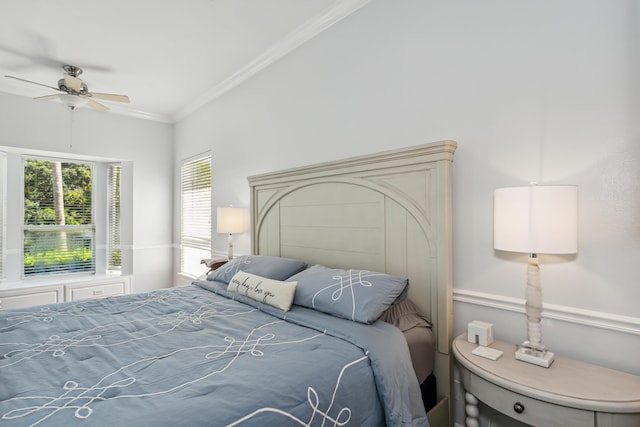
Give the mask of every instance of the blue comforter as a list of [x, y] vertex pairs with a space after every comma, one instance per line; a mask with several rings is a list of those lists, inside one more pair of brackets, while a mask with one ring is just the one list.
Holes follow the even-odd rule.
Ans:
[[191, 286], [114, 298], [60, 304], [0, 313], [0, 426], [281, 426], [422, 426], [427, 424], [418, 386], [403, 336], [396, 328], [382, 322], [365, 325], [295, 306], [287, 313], [237, 295], [226, 294], [225, 285], [214, 282], [197, 282]]

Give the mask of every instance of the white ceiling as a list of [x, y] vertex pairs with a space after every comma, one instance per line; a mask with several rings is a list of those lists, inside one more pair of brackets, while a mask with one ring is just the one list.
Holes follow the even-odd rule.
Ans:
[[[9, 75], [55, 87], [63, 74], [62, 65], [69, 64], [83, 68], [84, 72], [80, 77], [88, 86], [90, 91], [128, 95], [131, 101], [129, 105], [103, 101], [113, 112], [167, 122], [175, 122], [224, 93], [346, 16], [367, 4], [370, 0], [58, 0], [0, 0], [0, 76]], [[0, 77], [0, 91], [30, 97], [58, 93], [50, 89]]]

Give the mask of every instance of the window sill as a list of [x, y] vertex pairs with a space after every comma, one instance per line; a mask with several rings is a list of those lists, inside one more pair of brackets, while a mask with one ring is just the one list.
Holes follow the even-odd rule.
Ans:
[[58, 275], [17, 280], [0, 283], [0, 291], [15, 290], [27, 289], [41, 287], [60, 285], [89, 282], [105, 280], [125, 276], [118, 274], [114, 274], [103, 273], [99, 274], [87, 274], [65, 275]]

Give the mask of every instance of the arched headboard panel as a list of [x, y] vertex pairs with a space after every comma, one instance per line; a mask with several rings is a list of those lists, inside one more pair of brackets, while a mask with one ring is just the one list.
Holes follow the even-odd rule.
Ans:
[[249, 177], [251, 191], [252, 253], [297, 258], [311, 264], [321, 264], [333, 267], [366, 269], [409, 277], [409, 296], [426, 316], [433, 321], [437, 345], [436, 370], [439, 394], [449, 396], [451, 372], [449, 351], [453, 332], [452, 293], [451, 204], [451, 165], [456, 145], [452, 140], [428, 144]]

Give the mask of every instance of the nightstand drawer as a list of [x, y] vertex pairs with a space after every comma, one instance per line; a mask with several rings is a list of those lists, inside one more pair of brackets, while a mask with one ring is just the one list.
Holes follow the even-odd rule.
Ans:
[[124, 282], [118, 282], [115, 283], [75, 286], [68, 286], [68, 296], [67, 300], [75, 301], [79, 300], [101, 298], [112, 296], [123, 295], [127, 293]]
[[636, 427], [640, 426], [640, 414], [636, 413], [610, 413], [598, 412], [596, 418], [597, 416], [597, 427]]
[[[561, 427], [586, 427], [595, 426], [595, 417], [594, 412], [557, 405], [524, 396], [498, 386], [475, 375], [470, 374], [468, 391], [475, 395], [481, 395], [484, 403], [510, 417], [533, 426], [542, 427], [556, 426]], [[523, 410], [519, 414], [514, 408], [518, 403]]]

